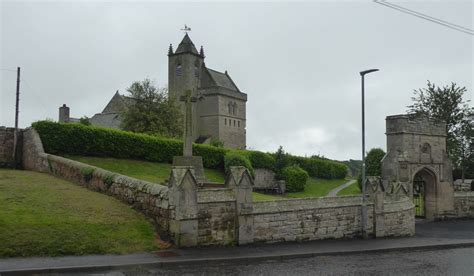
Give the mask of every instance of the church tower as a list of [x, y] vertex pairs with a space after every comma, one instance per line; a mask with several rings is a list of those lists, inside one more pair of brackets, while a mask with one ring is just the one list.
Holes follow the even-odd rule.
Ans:
[[169, 96], [174, 98], [179, 103], [179, 96], [183, 96], [186, 90], [191, 90], [194, 97], [200, 84], [200, 80], [201, 68], [204, 62], [204, 56], [202, 48], [200, 54], [197, 50], [187, 33], [186, 33], [184, 37], [175, 52], [174, 52], [171, 44], [168, 52], [169, 62], [169, 66], [168, 70], [169, 78], [168, 82]]

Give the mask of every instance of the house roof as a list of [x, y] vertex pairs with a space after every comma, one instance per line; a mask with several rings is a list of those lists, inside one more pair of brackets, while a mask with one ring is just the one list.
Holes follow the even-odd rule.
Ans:
[[120, 114], [118, 113], [98, 113], [89, 119], [89, 120], [92, 125], [94, 125], [112, 128], [120, 128], [121, 121]]
[[223, 87], [237, 92], [241, 92], [227, 73], [227, 71], [224, 73], [219, 72], [215, 70], [208, 68], [206, 68], [212, 80], [216, 86], [218, 86]]

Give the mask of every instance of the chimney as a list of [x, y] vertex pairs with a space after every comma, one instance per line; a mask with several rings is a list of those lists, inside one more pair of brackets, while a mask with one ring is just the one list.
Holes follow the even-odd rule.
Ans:
[[70, 118], [70, 108], [65, 105], [67, 104], [63, 104], [60, 108], [59, 106], [59, 122], [69, 122]]

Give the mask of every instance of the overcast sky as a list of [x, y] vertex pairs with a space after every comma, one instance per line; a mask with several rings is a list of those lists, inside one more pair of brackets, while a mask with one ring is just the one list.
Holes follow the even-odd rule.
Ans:
[[[59, 106], [64, 103], [71, 107], [71, 117], [91, 116], [101, 111], [117, 89], [122, 93], [133, 81], [152, 78], [158, 86], [167, 86], [167, 53], [170, 42], [176, 47], [184, 36], [180, 30], [185, 23], [192, 28], [190, 36], [197, 48], [204, 46], [207, 67], [221, 71], [227, 70], [242, 92], [248, 93], [247, 112], [247, 148], [274, 152], [280, 144], [289, 152], [301, 155], [320, 154], [333, 159], [361, 159], [360, 70], [376, 68], [382, 71], [366, 76], [366, 122], [367, 148], [385, 147], [385, 116], [404, 113], [410, 103], [413, 89], [426, 86], [427, 79], [441, 86], [454, 81], [468, 89], [467, 100], [473, 96], [473, 37], [399, 12], [368, 1], [265, 2], [257, 4], [245, 2], [213, 2], [191, 3], [77, 1], [73, 2], [1, 1], [1, 104], [0, 125], [14, 126], [15, 71], [18, 65], [22, 70], [20, 127], [29, 126], [33, 121], [48, 118], [57, 120]], [[393, 1], [397, 4], [473, 29], [473, 1]]]

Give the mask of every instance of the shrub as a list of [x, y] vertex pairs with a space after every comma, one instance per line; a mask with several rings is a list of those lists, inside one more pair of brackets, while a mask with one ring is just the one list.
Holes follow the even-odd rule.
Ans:
[[239, 151], [243, 154], [249, 159], [254, 169], [264, 169], [275, 170], [275, 158], [272, 156], [270, 154], [258, 151]]
[[[141, 134], [94, 126], [87, 126], [75, 123], [58, 123], [47, 121], [39, 121], [31, 124], [38, 132], [42, 140], [45, 151], [52, 154], [65, 155], [74, 155], [107, 157], [137, 159], [156, 162], [171, 163], [173, 156], [181, 155], [182, 151], [182, 141]], [[193, 153], [203, 157], [203, 165], [208, 168], [224, 168], [224, 155], [227, 150], [206, 145], [195, 145], [193, 145]]]
[[95, 171], [95, 168], [90, 167], [86, 167], [81, 169], [81, 172], [83, 176], [84, 181], [88, 183], [89, 182], [91, 181], [93, 176], [93, 172]]
[[288, 155], [287, 159], [289, 164], [297, 165], [306, 171], [307, 171], [310, 176], [315, 177], [327, 179], [342, 179], [346, 177], [347, 171], [347, 167], [345, 164], [330, 160], [317, 157], [313, 157], [309, 158], [296, 156]]
[[225, 154], [224, 161], [226, 174], [228, 174], [230, 169], [230, 166], [243, 166], [247, 168], [253, 177], [254, 173], [252, 165], [250, 161], [246, 156], [242, 154], [237, 151], [230, 151]]
[[307, 180], [309, 177], [308, 173], [303, 169], [297, 166], [291, 166], [284, 168], [282, 171], [282, 176], [286, 183], [286, 191], [289, 192], [295, 192], [304, 191]]

